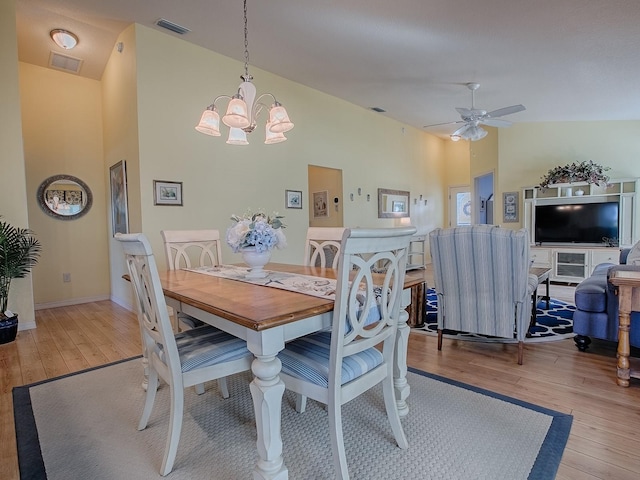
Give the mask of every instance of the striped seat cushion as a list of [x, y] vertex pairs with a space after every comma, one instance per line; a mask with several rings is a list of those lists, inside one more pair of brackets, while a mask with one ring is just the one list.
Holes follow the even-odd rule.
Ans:
[[182, 332], [175, 337], [181, 363], [181, 369], [183, 373], [199, 368], [218, 364], [252, 355], [247, 348], [245, 341], [211, 326], [207, 325]]
[[[308, 381], [322, 387], [328, 388], [328, 381], [330, 357], [331, 332], [319, 332], [293, 341], [288, 343], [283, 351], [278, 354], [282, 364], [282, 372], [293, 377]], [[383, 362], [383, 357], [381, 352], [375, 348], [370, 348], [359, 353], [343, 358], [341, 377], [341, 384], [345, 384], [375, 368]]]

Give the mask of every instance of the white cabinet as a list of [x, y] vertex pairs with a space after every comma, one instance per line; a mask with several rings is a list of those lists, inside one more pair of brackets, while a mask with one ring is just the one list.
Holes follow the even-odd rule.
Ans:
[[527, 229], [529, 233], [531, 246], [535, 244], [535, 205], [574, 205], [583, 203], [606, 202], [619, 202], [619, 222], [618, 243], [620, 247], [630, 247], [640, 239], [637, 199], [637, 194], [640, 189], [640, 179], [636, 178], [623, 179], [611, 180], [605, 185], [600, 186], [583, 182], [579, 182], [571, 184], [559, 184], [551, 185], [543, 191], [537, 186], [523, 188], [523, 227]]
[[533, 267], [545, 267], [551, 269], [550, 280], [559, 282], [574, 283], [579, 283], [590, 275], [595, 267], [601, 263], [607, 263], [618, 264], [620, 251], [619, 248], [611, 247], [595, 247], [591, 248], [569, 247], [531, 247], [530, 256]]
[[426, 255], [425, 251], [426, 245], [426, 235], [414, 235], [411, 237], [407, 260], [407, 270], [412, 270], [422, 268], [424, 268], [426, 263]]

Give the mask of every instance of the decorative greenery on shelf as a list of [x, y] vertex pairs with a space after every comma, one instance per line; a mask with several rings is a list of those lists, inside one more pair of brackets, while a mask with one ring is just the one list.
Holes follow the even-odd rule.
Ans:
[[603, 172], [610, 170], [610, 167], [604, 167], [590, 160], [578, 163], [574, 162], [563, 166], [559, 166], [549, 170], [542, 180], [539, 186], [543, 191], [551, 184], [581, 182], [586, 182], [591, 184], [602, 185], [607, 183], [610, 177]]

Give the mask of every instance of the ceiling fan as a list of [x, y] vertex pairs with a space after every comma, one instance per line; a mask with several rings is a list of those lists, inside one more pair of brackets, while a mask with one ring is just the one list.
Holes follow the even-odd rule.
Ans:
[[429, 125], [423, 127], [426, 128], [443, 125], [464, 124], [450, 135], [453, 142], [462, 139], [473, 141], [479, 140], [485, 137], [488, 132], [479, 125], [485, 125], [495, 127], [509, 127], [513, 122], [496, 117], [500, 117], [525, 110], [525, 107], [521, 104], [509, 106], [488, 112], [482, 109], [476, 109], [474, 102], [474, 92], [480, 87], [480, 83], [467, 83], [466, 86], [472, 93], [471, 108], [463, 108], [459, 107], [455, 110], [461, 115], [462, 120]]

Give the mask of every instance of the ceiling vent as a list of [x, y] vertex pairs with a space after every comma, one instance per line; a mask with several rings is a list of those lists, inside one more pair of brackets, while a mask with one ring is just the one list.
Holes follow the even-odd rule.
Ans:
[[50, 67], [72, 73], [78, 74], [80, 71], [83, 61], [83, 60], [65, 55], [56, 52], [50, 51], [49, 65]]
[[191, 31], [189, 29], [169, 21], [165, 19], [160, 18], [156, 23], [157, 26], [164, 28], [178, 34], [183, 35]]

